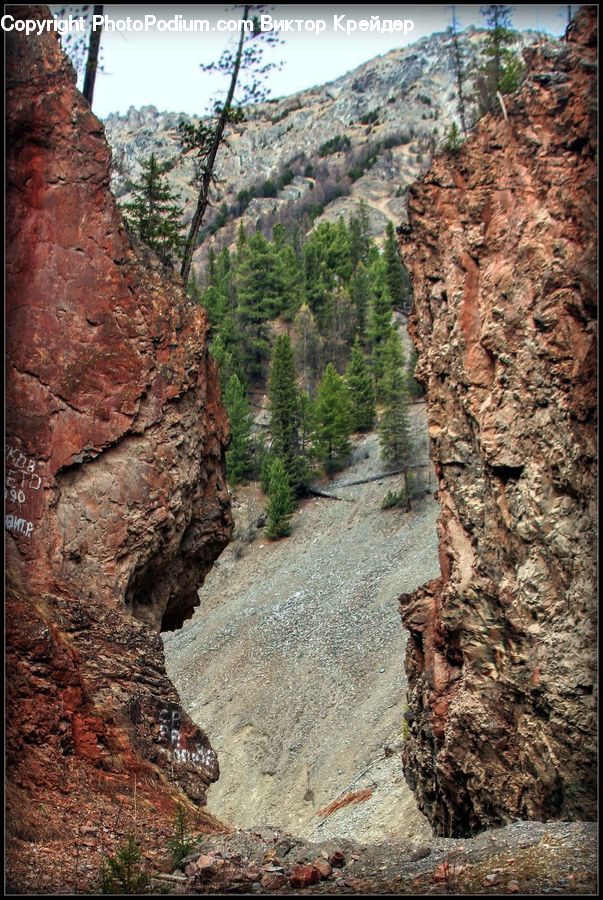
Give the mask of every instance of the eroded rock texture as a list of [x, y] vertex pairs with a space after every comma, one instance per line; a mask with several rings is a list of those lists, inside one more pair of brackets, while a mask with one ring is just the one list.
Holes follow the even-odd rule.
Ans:
[[596, 11], [584, 7], [566, 43], [533, 48], [527, 55], [530, 74], [520, 96], [507, 102], [508, 120], [485, 118], [460, 154], [440, 156], [425, 179], [410, 190], [410, 228], [401, 228], [401, 254], [414, 275], [415, 303], [411, 327], [420, 355], [419, 377], [426, 386], [432, 452], [439, 480], [441, 578], [401, 601], [403, 619], [411, 634], [407, 652], [410, 737], [404, 749], [405, 771], [421, 806], [439, 833], [460, 835], [517, 818], [593, 818], [595, 814], [595, 406], [596, 228], [595, 109]]
[[[84, 793], [92, 772], [116, 785], [129, 785], [136, 772], [139, 792], [152, 783], [168, 797], [174, 794], [167, 778], [201, 804], [219, 769], [207, 737], [185, 716], [165, 671], [159, 629], [179, 626], [197, 603], [197, 588], [230, 536], [231, 517], [222, 464], [228, 425], [219, 398], [217, 375], [207, 351], [207, 319], [198, 307], [189, 306], [177, 282], [166, 277], [158, 262], [133, 247], [109, 190], [109, 151], [101, 125], [75, 87], [75, 76], [54, 35], [24, 37], [14, 31], [7, 36], [7, 362], [6, 533], [10, 595], [8, 607], [8, 772], [12, 795], [10, 821], [19, 830], [27, 819], [31, 797], [47, 798], [56, 790], [69, 800]], [[47, 17], [46, 8], [14, 8], [16, 16]], [[78, 812], [64, 818], [72, 831]]]

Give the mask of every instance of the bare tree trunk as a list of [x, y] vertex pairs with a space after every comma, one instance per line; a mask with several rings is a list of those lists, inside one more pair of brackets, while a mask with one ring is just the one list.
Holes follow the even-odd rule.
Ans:
[[227, 97], [220, 114], [213, 140], [204, 168], [197, 204], [185, 245], [180, 274], [186, 287], [189, 276], [197, 237], [209, 202], [209, 191], [211, 186], [216, 156], [220, 145], [227, 122], [233, 99], [241, 63], [243, 46], [246, 33], [244, 23], [248, 20], [250, 5], [245, 5], [241, 25], [241, 33]]
[[[102, 29], [102, 24], [97, 28], [93, 28], [91, 31], [83, 90], [83, 94], [92, 107], [96, 75], [97, 71]], [[104, 5], [94, 5], [93, 10], [93, 17], [92, 21], [94, 22], [94, 16], [103, 16]]]
[[457, 31], [457, 22], [454, 4], [452, 7], [452, 23], [453, 45], [454, 61], [457, 84], [459, 114], [463, 133], [466, 137], [467, 132], [465, 110], [465, 103], [463, 91], [463, 70]]

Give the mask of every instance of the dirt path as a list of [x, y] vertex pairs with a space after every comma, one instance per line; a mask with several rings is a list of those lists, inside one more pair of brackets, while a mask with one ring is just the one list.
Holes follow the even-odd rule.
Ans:
[[[399, 488], [400, 477], [337, 489], [337, 495], [351, 502], [311, 499], [303, 502], [295, 515], [292, 537], [272, 544], [259, 533], [251, 544], [239, 539], [230, 544], [203, 586], [199, 611], [181, 631], [164, 636], [168, 669], [190, 714], [207, 732], [220, 758], [221, 778], [209, 792], [209, 807], [215, 815], [241, 828], [271, 825], [317, 841], [336, 836], [365, 841], [396, 839], [423, 841], [431, 833], [404, 780], [399, 758], [405, 690], [404, 659], [405, 634], [399, 618], [397, 597], [437, 575], [436, 502], [427, 494], [410, 513], [379, 508], [386, 490]], [[330, 487], [380, 472], [377, 437], [371, 435], [357, 439], [352, 464]], [[253, 486], [240, 491], [233, 502], [239, 531], [261, 512], [261, 496]], [[363, 799], [326, 816], [319, 811], [350, 793], [360, 792]], [[424, 408], [418, 404], [414, 409], [418, 433], [424, 433]]]

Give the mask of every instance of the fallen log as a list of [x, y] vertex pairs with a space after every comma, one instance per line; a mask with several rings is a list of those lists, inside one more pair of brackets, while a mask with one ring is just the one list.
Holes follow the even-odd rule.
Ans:
[[343, 502], [356, 502], [355, 500], [344, 498], [339, 497], [333, 494], [310, 487], [308, 487], [308, 493], [316, 497], [335, 500]]

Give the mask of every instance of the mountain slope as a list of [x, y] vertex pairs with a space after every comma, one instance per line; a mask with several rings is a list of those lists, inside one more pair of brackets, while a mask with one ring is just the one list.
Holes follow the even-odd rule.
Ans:
[[[249, 108], [247, 122], [231, 131], [230, 149], [222, 148], [218, 162], [219, 193], [204, 225], [215, 226], [224, 220], [228, 223], [206, 239], [194, 261], [200, 265], [212, 240], [222, 246], [234, 241], [240, 214], [247, 225], [268, 227], [277, 220], [299, 221], [305, 207], [316, 221], [348, 215], [360, 198], [368, 203], [374, 237], [382, 234], [387, 220], [405, 221], [406, 188], [429, 166], [431, 154], [458, 116], [451, 36], [445, 32], [425, 38], [412, 45], [376, 58], [328, 84]], [[114, 152], [113, 187], [118, 197], [127, 197], [130, 183], [139, 177], [141, 162], [153, 152], [161, 162], [171, 166], [170, 180], [185, 202], [185, 219], [190, 222], [196, 191], [189, 185], [195, 169], [191, 158], [181, 159], [177, 128], [180, 121], [200, 121], [174, 112], [159, 112], [152, 105], [139, 110], [131, 108], [125, 116], [111, 115], [105, 121], [106, 134]], [[467, 70], [475, 72], [486, 32], [471, 28], [462, 33], [460, 40]], [[521, 34], [516, 47], [534, 39], [534, 35]]]
[[[368, 841], [387, 839], [426, 840], [430, 833], [402, 776], [400, 754], [406, 681], [403, 666], [405, 636], [397, 610], [400, 571], [408, 590], [438, 573], [435, 524], [437, 505], [430, 495], [417, 502], [412, 513], [379, 508], [386, 491], [399, 488], [400, 476], [355, 486], [328, 488], [343, 500], [306, 499], [294, 516], [292, 537], [272, 544], [252, 527], [256, 540], [246, 543], [248, 523], [255, 523], [263, 504], [251, 487], [238, 490], [233, 501], [239, 539], [227, 548], [202, 589], [200, 612], [180, 631], [164, 635], [166, 663], [188, 712], [206, 727], [220, 759], [220, 781], [211, 789], [210, 806], [215, 815], [241, 828], [271, 824], [315, 840], [337, 835]], [[382, 472], [376, 435], [368, 435], [356, 440], [352, 468], [339, 475], [337, 486]], [[360, 790], [362, 799], [328, 815], [324, 808]], [[419, 403], [412, 409], [417, 428], [424, 432], [424, 405]]]

